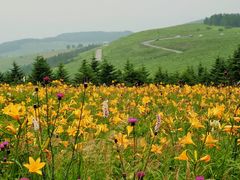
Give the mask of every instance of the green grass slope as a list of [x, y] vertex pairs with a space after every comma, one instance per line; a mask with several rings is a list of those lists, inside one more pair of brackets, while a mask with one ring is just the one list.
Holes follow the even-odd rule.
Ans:
[[[160, 29], [149, 30], [137, 33], [131, 35], [112, 42], [109, 46], [103, 47], [103, 58], [106, 59], [118, 68], [122, 68], [126, 62], [128, 60], [138, 66], [144, 64], [151, 73], [155, 73], [159, 66], [168, 71], [168, 72], [183, 71], [188, 66], [192, 66], [196, 67], [200, 62], [205, 66], [210, 67], [218, 56], [226, 58], [230, 56], [240, 43], [240, 28], [234, 28], [226, 29], [222, 27], [203, 25], [205, 24], [188, 24], [171, 27]], [[85, 59], [90, 60], [94, 54], [94, 50], [80, 54], [74, 61], [66, 65], [67, 69], [73, 74], [77, 71], [82, 60]], [[143, 45], [142, 42], [151, 40], [155, 40], [150, 45], [159, 46], [184, 52], [182, 53], [176, 53]], [[174, 38], [170, 39], [161, 40], [164, 38]]]

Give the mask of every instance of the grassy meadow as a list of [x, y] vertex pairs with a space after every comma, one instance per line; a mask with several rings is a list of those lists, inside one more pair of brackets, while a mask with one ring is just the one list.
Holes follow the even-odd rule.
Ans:
[[[117, 67], [122, 69], [127, 60], [139, 67], [144, 64], [151, 73], [154, 74], [160, 66], [169, 72], [173, 72], [177, 71], [181, 72], [186, 69], [187, 66], [191, 66], [196, 67], [201, 62], [205, 67], [210, 67], [218, 56], [228, 58], [237, 47], [240, 41], [240, 28], [227, 28], [215, 26], [211, 26], [195, 23], [197, 24], [187, 24], [165, 28], [151, 30], [135, 33], [126, 37], [123, 37], [118, 40], [114, 41], [107, 46], [103, 47], [103, 58], [107, 60]], [[83, 59], [89, 60], [94, 56], [94, 51], [90, 51], [81, 54], [73, 61], [66, 65], [67, 69], [73, 74], [76, 73]], [[141, 43], [150, 40], [156, 40], [153, 45], [184, 51], [180, 54], [158, 49], [145, 46]], [[171, 37], [175, 37], [177, 36], [183, 36], [179, 38], [166, 40], [158, 40], [158, 39]], [[192, 37], [182, 37], [190, 35]]]
[[49, 84], [47, 78], [44, 86], [37, 86], [30, 84], [14, 86], [1, 85], [0, 90], [0, 169], [1, 179], [14, 179], [27, 178], [32, 180], [39, 179], [146, 179], [194, 179], [202, 175], [207, 179], [238, 179], [240, 175], [239, 145], [240, 141], [240, 117], [239, 100], [240, 96], [238, 87], [208, 87], [201, 85], [192, 86], [160, 85], [150, 85], [139, 87], [128, 87], [121, 85], [107, 87], [102, 85], [98, 87], [86, 84], [75, 87], [69, 86], [56, 81]]

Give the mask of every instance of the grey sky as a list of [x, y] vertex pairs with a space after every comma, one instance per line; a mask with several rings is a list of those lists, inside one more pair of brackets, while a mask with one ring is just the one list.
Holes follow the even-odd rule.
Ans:
[[24, 38], [34, 37], [38, 38], [56, 35], [65, 32], [90, 31], [102, 30], [105, 31], [119, 31], [124, 30], [139, 31], [148, 29], [164, 27], [188, 22], [200, 19], [215, 13], [240, 13], [240, 0], [0, 0], [0, 42]]

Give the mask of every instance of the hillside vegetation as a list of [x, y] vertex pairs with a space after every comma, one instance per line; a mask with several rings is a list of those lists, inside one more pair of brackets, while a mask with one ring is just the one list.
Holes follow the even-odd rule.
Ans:
[[[196, 67], [200, 62], [204, 65], [210, 68], [215, 60], [218, 56], [226, 58], [235, 50], [240, 41], [240, 28], [235, 28], [225, 29], [224, 27], [216, 26], [210, 26], [202, 24], [187, 24], [160, 29], [149, 30], [133, 34], [110, 43], [109, 46], [103, 47], [103, 58], [119, 68], [123, 68], [124, 64], [128, 60], [136, 66], [141, 66], [143, 63], [151, 73], [155, 73], [160, 65], [164, 71], [172, 72], [178, 71], [181, 72], [186, 69], [187, 66], [191, 66]], [[94, 51], [90, 51], [81, 54], [73, 61], [67, 64], [66, 67], [73, 75], [79, 68], [79, 66], [83, 59], [90, 60], [94, 54]], [[144, 45], [143, 42], [153, 40], [150, 44], [155, 46], [159, 46], [182, 51], [182, 53], [176, 53]]]

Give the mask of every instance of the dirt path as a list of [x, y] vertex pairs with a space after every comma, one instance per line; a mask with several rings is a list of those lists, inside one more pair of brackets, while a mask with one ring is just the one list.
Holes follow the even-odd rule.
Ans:
[[168, 40], [176, 39], [181, 38], [192, 37], [191, 35], [187, 36], [182, 36], [178, 35], [178, 36], [163, 38], [159, 39], [156, 39], [145, 41], [141, 43], [142, 45], [158, 49], [160, 49], [171, 52], [179, 54], [184, 52], [179, 50], [167, 48], [160, 46], [150, 44], [155, 41]]
[[97, 61], [101, 61], [102, 59], [102, 49], [97, 49], [95, 53], [95, 58]]

